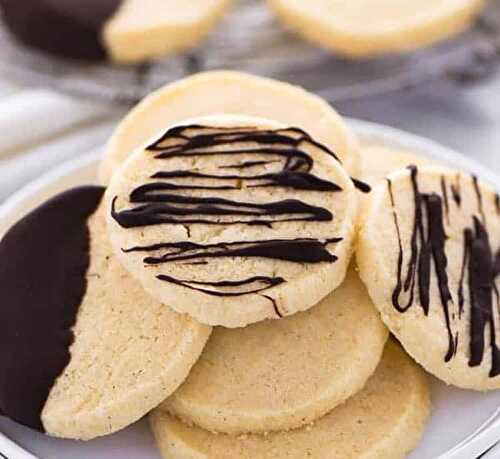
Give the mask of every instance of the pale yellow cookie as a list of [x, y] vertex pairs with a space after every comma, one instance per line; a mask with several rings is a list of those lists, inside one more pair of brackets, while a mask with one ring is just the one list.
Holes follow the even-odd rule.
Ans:
[[278, 16], [291, 28], [312, 42], [342, 55], [357, 58], [369, 57], [388, 53], [409, 51], [424, 47], [449, 38], [465, 30], [477, 16], [485, 4], [485, 0], [421, 0], [417, 1], [403, 0], [268, 0]]
[[148, 296], [114, 258], [107, 236], [104, 208], [100, 203], [105, 189], [91, 186], [72, 189], [58, 195], [35, 209], [10, 229], [0, 242], [0, 289], [3, 300], [0, 316], [3, 329], [0, 338], [0, 409], [3, 416], [52, 436], [86, 440], [112, 433], [135, 422], [160, 403], [182, 383], [199, 357], [212, 329], [196, 322], [186, 315], [180, 315]]
[[210, 333], [210, 327], [199, 324], [185, 315], [180, 315], [149, 297], [140, 286], [115, 260], [107, 239], [103, 207], [89, 221], [91, 233], [91, 264], [88, 271], [88, 285], [86, 294], [80, 307], [74, 332], [75, 341], [70, 350], [72, 359], [53, 387], [42, 412], [42, 420], [46, 431], [55, 436], [86, 439], [111, 433], [138, 420], [170, 394], [182, 383], [199, 356]]
[[133, 63], [153, 59], [194, 47], [199, 44], [214, 26], [216, 21], [226, 10], [232, 1], [230, 0], [124, 0], [119, 8], [104, 25], [103, 38], [107, 52], [112, 60], [123, 63]]
[[357, 259], [361, 276], [376, 306], [380, 309], [383, 319], [408, 352], [430, 372], [446, 382], [464, 388], [483, 390], [500, 389], [500, 315], [498, 299], [500, 255], [500, 199], [492, 189], [471, 175], [434, 167], [414, 168], [396, 172], [374, 189], [358, 242]]
[[[392, 173], [412, 165], [420, 166], [433, 164], [432, 160], [422, 155], [388, 146], [374, 143], [363, 144], [360, 150], [362, 163], [362, 171], [360, 178], [366, 183], [373, 187], [382, 181]], [[367, 213], [366, 208], [370, 201], [370, 193], [360, 195], [360, 199], [358, 225], [362, 225], [362, 222]]]
[[126, 268], [152, 296], [179, 312], [187, 312], [203, 324], [238, 327], [269, 318], [280, 318], [314, 306], [343, 281], [352, 253], [357, 204], [357, 195], [351, 180], [337, 160], [334, 153], [301, 130], [258, 118], [219, 115], [191, 120], [173, 127], [166, 125], [162, 134], [147, 147], [136, 151], [115, 174], [106, 192], [108, 227], [115, 254]]
[[430, 411], [429, 389], [426, 374], [391, 341], [387, 346], [381, 363], [362, 391], [310, 426], [286, 432], [271, 433], [265, 436], [250, 434], [243, 436], [216, 435], [196, 427], [189, 427], [160, 409], [154, 410], [150, 416], [151, 426], [162, 456], [169, 459], [306, 459], [402, 459], [420, 442]]
[[291, 126], [302, 128], [317, 140], [323, 143], [337, 154], [348, 172], [356, 176], [359, 172], [359, 153], [355, 139], [334, 109], [325, 101], [301, 88], [285, 83], [244, 73], [225, 71], [213, 71], [199, 74], [165, 86], [143, 100], [138, 106], [134, 108], [120, 124], [110, 140], [100, 170], [101, 181], [107, 184], [117, 167], [138, 147], [142, 146], [167, 126], [179, 123], [188, 118], [217, 114], [238, 114], [266, 118]]
[[392, 173], [405, 168], [411, 165], [421, 166], [434, 164], [434, 161], [427, 157], [416, 153], [385, 145], [369, 143], [370, 144], [363, 144], [360, 150], [362, 162], [362, 172], [360, 178], [365, 182], [372, 186], [376, 185]]
[[360, 390], [375, 370], [380, 360], [388, 333], [357, 274], [351, 269], [345, 281], [336, 291], [310, 310], [279, 321], [266, 321], [240, 329], [216, 328], [201, 357], [184, 383], [161, 407], [188, 422], [209, 430], [235, 434], [247, 432], [263, 432], [291, 429], [311, 422], [322, 416]]

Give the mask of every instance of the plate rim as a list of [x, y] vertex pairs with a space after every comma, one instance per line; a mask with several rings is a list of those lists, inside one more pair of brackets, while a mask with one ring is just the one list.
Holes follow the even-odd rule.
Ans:
[[[465, 170], [478, 176], [500, 192], [500, 175], [490, 171], [487, 167], [457, 151], [428, 138], [389, 126], [353, 118], [345, 118], [349, 126], [361, 141], [373, 140], [381, 144], [396, 147], [442, 161], [455, 168]], [[53, 168], [28, 183], [7, 198], [0, 206], [0, 221], [12, 213], [26, 201], [36, 196], [41, 190], [55, 184], [65, 177], [85, 168], [96, 166], [101, 158], [105, 148], [101, 146], [75, 159], [68, 160]], [[472, 454], [480, 454], [500, 440], [498, 432], [500, 425], [500, 407], [479, 427], [461, 442], [448, 451], [441, 455], [436, 459], [470, 459]], [[0, 239], [5, 230], [0, 223]]]

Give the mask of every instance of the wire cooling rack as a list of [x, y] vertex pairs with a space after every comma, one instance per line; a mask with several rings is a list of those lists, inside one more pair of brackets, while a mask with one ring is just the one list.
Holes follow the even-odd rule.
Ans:
[[471, 30], [452, 40], [434, 47], [409, 54], [357, 61], [336, 57], [331, 53], [309, 44], [285, 30], [275, 19], [263, 0], [240, 0], [201, 47], [189, 54], [184, 54], [137, 66], [120, 66], [109, 63], [91, 64], [57, 59], [24, 48], [15, 41], [0, 23], [0, 73], [23, 83], [43, 85], [71, 94], [113, 103], [133, 103], [161, 85], [198, 71], [223, 68], [245, 71], [285, 80], [302, 85], [333, 102], [359, 98], [417, 86], [434, 79], [449, 79], [456, 82], [469, 82], [491, 75], [500, 61], [500, 1], [492, 0], [484, 13]]

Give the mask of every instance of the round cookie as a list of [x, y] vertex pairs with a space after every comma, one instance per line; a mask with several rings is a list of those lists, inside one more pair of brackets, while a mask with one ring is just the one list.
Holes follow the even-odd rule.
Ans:
[[342, 282], [351, 258], [358, 198], [353, 183], [332, 152], [301, 130], [262, 119], [220, 115], [191, 120], [174, 127], [165, 126], [164, 134], [148, 146], [135, 152], [114, 176], [106, 194], [110, 238], [116, 254], [123, 264], [151, 295], [179, 312], [187, 312], [204, 324], [238, 327], [269, 318], [280, 318], [312, 307]]
[[485, 0], [421, 0], [417, 2], [400, 0], [268, 0], [278, 16], [291, 28], [312, 42], [342, 55], [355, 58], [364, 58], [388, 53], [408, 51], [427, 46], [451, 37], [465, 30], [477, 16], [485, 4]]
[[182, 316], [150, 298], [114, 259], [106, 234], [103, 207], [98, 207], [105, 189], [98, 187], [81, 187], [60, 194], [33, 211], [11, 228], [0, 242], [0, 294], [2, 298], [0, 346], [0, 412], [15, 421], [53, 436], [78, 439], [89, 439], [114, 432], [136, 421], [168, 396], [180, 385], [199, 356], [210, 333], [210, 328], [197, 323], [187, 316]]
[[248, 459], [302, 459], [308, 457], [316, 459], [403, 459], [420, 441], [430, 410], [429, 389], [426, 374], [395, 344], [390, 342], [387, 346], [381, 363], [362, 391], [310, 426], [286, 432], [277, 432], [262, 436], [255, 434], [240, 436], [216, 435], [196, 427], [189, 427], [160, 409], [154, 410], [150, 416], [151, 426], [163, 458], [231, 459], [235, 458]]
[[365, 220], [359, 236], [357, 258], [361, 276], [375, 304], [380, 310], [384, 321], [410, 354], [430, 372], [446, 382], [464, 388], [483, 390], [500, 388], [500, 352], [498, 344], [500, 333], [500, 314], [498, 298], [500, 255], [500, 199], [494, 191], [472, 175], [433, 167], [412, 167], [391, 175], [373, 191]]
[[98, 60], [109, 58], [116, 62], [127, 63], [142, 62], [196, 46], [212, 28], [214, 23], [230, 4], [232, 0], [191, 0], [187, 2], [182, 0], [88, 0], [84, 2], [77, 0], [0, 0], [0, 5], [5, 23], [17, 38], [26, 45], [57, 56], [75, 59]]
[[[362, 170], [361, 179], [373, 187], [385, 179], [388, 175], [411, 165], [420, 166], [432, 165], [434, 161], [425, 156], [409, 151], [405, 151], [384, 145], [376, 144], [366, 144], [361, 147]], [[367, 199], [370, 196], [366, 195]]]
[[201, 357], [182, 386], [160, 407], [191, 424], [213, 431], [234, 434], [249, 432], [264, 432], [291, 429], [311, 422], [322, 416], [360, 390], [375, 370], [382, 356], [388, 333], [357, 274], [351, 268], [344, 282], [336, 291], [310, 310], [278, 321], [266, 321], [240, 329], [215, 328]]
[[292, 126], [302, 128], [317, 140], [330, 148], [341, 159], [346, 170], [355, 176], [359, 173], [359, 154], [356, 141], [338, 114], [327, 102], [303, 89], [283, 82], [242, 73], [226, 71], [214, 71], [199, 74], [168, 85], [147, 97], [132, 110], [119, 125], [109, 142], [100, 170], [101, 182], [107, 184], [110, 180], [112, 175], [122, 162], [137, 148], [143, 146], [167, 126], [179, 123], [193, 117], [211, 115], [215, 113], [236, 114], [266, 118]]

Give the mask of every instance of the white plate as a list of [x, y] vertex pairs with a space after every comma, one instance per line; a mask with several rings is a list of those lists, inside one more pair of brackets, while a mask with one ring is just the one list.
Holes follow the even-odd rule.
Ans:
[[[500, 439], [500, 391], [485, 394], [451, 388], [433, 378], [432, 385], [433, 413], [420, 447], [410, 455], [408, 459], [474, 459]], [[0, 430], [24, 447], [43, 459], [61, 459], [65, 458], [80, 459], [160, 459], [144, 420], [115, 435], [85, 443], [52, 439], [0, 418]], [[29, 184], [9, 199], [0, 209], [0, 234], [27, 212], [50, 196], [69, 187], [96, 182], [96, 170], [100, 153], [96, 152], [81, 159], [67, 163]], [[472, 172], [499, 188], [500, 179], [479, 164], [433, 142], [390, 128], [374, 124], [351, 120], [351, 124], [363, 142], [375, 142], [417, 152], [446, 164]], [[10, 459], [22, 458], [14, 455]]]

